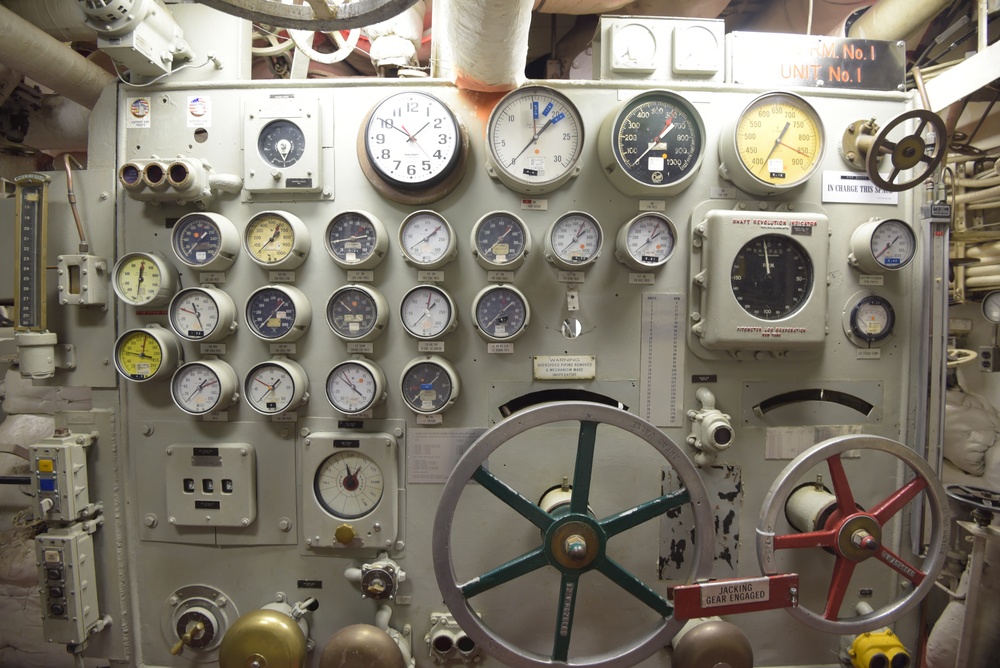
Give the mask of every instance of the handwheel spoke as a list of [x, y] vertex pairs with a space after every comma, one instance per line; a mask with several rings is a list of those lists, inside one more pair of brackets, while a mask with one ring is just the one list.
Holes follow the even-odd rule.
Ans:
[[836, 560], [828, 594], [826, 607], [823, 616], [829, 620], [837, 620], [842, 603], [848, 589], [856, 563], [845, 558], [839, 556]]
[[925, 579], [926, 573], [914, 567], [905, 561], [896, 554], [883, 546], [880, 546], [878, 550], [875, 554], [875, 558], [884, 563], [911, 581], [913, 584], [918, 585]]
[[616, 584], [662, 616], [667, 618], [673, 614], [673, 608], [670, 603], [643, 582], [610, 558], [606, 558], [597, 566], [597, 570], [603, 574]]
[[[832, 480], [833, 490], [837, 500], [838, 509], [842, 517], [846, 517], [856, 512], [857, 508], [850, 485], [843, 467], [843, 463], [838, 453], [826, 459]], [[891, 183], [892, 178], [888, 179]]]
[[664, 495], [604, 519], [600, 523], [607, 537], [610, 538], [620, 533], [661, 515], [690, 501], [690, 496], [685, 488], [671, 494]]
[[556, 625], [555, 637], [552, 657], [553, 661], [567, 662], [569, 649], [579, 577], [575, 575], [564, 574], [561, 583]]
[[886, 179], [888, 183], [893, 183], [896, 177], [901, 171], [899, 168], [894, 165], [890, 176]]
[[790, 549], [824, 547], [832, 548], [836, 545], [837, 539], [837, 535], [835, 531], [817, 531], [795, 534], [778, 535], [774, 537], [774, 549]]
[[467, 599], [489, 590], [493, 588], [534, 571], [548, 564], [542, 546], [519, 556], [459, 586], [462, 593]]
[[929, 155], [924, 152], [919, 159], [919, 161], [931, 164], [934, 162], [935, 157], [933, 154]]
[[890, 495], [869, 512], [873, 516], [880, 526], [884, 526], [886, 522], [902, 508], [912, 500], [927, 486], [927, 482], [921, 477], [917, 477]]
[[597, 422], [581, 421], [578, 443], [570, 508], [570, 512], [574, 513], [583, 514], [587, 512], [588, 508], [596, 438]]
[[885, 140], [878, 146], [879, 153], [882, 155], [891, 154], [895, 150], [897, 143]]
[[535, 504], [481, 466], [471, 477], [477, 482], [499, 499], [540, 529], [544, 531], [551, 525], [554, 519]]

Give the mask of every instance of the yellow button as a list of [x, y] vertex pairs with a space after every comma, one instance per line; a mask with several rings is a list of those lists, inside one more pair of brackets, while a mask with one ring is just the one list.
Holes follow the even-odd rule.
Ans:
[[337, 542], [344, 545], [348, 545], [353, 542], [356, 537], [356, 532], [350, 524], [343, 524], [337, 528], [334, 535]]
[[46, 458], [44, 459], [39, 459], [37, 463], [39, 472], [50, 473], [54, 471], [54, 460]]

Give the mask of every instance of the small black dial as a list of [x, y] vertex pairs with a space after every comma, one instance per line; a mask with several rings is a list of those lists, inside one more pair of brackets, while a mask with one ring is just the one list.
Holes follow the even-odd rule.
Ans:
[[731, 272], [731, 287], [737, 302], [750, 315], [765, 320], [778, 320], [793, 314], [806, 302], [813, 284], [813, 271], [809, 256], [801, 245], [789, 237], [779, 234], [766, 234], [754, 238], [743, 245], [733, 261]]
[[300, 337], [305, 331], [311, 321], [311, 310], [308, 300], [302, 292], [291, 286], [266, 286], [253, 292], [248, 299], [245, 310], [247, 323], [253, 334], [262, 339], [273, 342], [290, 341]]
[[677, 183], [693, 175], [700, 165], [704, 140], [701, 119], [694, 107], [675, 94], [664, 91], [650, 91], [635, 98], [624, 107], [615, 120], [612, 136], [614, 155], [626, 174], [642, 184], [654, 187]]
[[326, 239], [327, 248], [336, 263], [342, 267], [350, 269], [364, 269], [376, 266], [384, 256], [388, 243], [385, 230], [380, 221], [360, 212], [352, 211], [340, 214], [333, 219], [327, 228]]
[[521, 292], [512, 286], [506, 285], [488, 286], [474, 298], [473, 311], [476, 326], [481, 336], [488, 341], [496, 342], [513, 340], [522, 334], [530, 318], [527, 300]]
[[480, 264], [491, 269], [514, 269], [522, 263], [530, 244], [530, 234], [525, 224], [515, 215], [502, 211], [496, 211], [485, 216], [478, 221], [473, 230], [473, 247]]
[[330, 298], [327, 304], [327, 320], [334, 333], [343, 340], [352, 341], [371, 341], [383, 331], [388, 316], [384, 298], [372, 289], [362, 285], [348, 285], [337, 290]]
[[413, 411], [423, 414], [439, 413], [452, 404], [458, 393], [458, 378], [448, 362], [435, 356], [430, 357], [411, 361], [404, 369], [401, 380], [401, 391], [404, 401]]
[[282, 119], [270, 122], [261, 131], [258, 137], [258, 150], [262, 158], [271, 166], [287, 168], [293, 165], [301, 159], [305, 148], [305, 135], [299, 127], [290, 121]]

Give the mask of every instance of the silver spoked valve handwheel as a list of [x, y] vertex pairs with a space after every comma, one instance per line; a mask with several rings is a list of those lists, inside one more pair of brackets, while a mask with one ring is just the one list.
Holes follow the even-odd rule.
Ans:
[[[696, 469], [682, 449], [649, 422], [614, 407], [586, 402], [556, 402], [536, 405], [517, 413], [485, 432], [462, 456], [445, 485], [435, 519], [433, 534], [433, 559], [436, 578], [446, 604], [460, 627], [487, 653], [509, 666], [566, 666], [620, 668], [632, 666], [666, 646], [684, 623], [674, 618], [671, 603], [610, 557], [605, 549], [610, 538], [686, 504], [691, 506], [694, 515], [695, 539], [688, 581], [707, 577], [712, 565], [714, 538], [712, 515], [706, 489]], [[547, 512], [483, 467], [488, 457], [507, 441], [533, 428], [567, 420], [580, 423], [569, 505]], [[674, 469], [683, 487], [600, 520], [588, 512], [598, 430], [603, 425], [630, 432], [658, 451]], [[469, 480], [473, 480], [540, 530], [543, 542], [537, 547], [467, 581], [459, 582], [455, 573], [452, 550], [462, 543], [453, 539], [452, 530], [458, 501]], [[488, 627], [471, 606], [472, 598], [546, 566], [554, 567], [561, 577], [552, 652], [547, 656], [515, 646]], [[574, 608], [581, 584], [581, 576], [590, 571], [599, 572], [661, 616], [651, 631], [633, 643], [605, 653], [568, 660], [574, 620]], [[537, 605], [548, 607], [552, 601], [540, 601]]]
[[[790, 614], [809, 627], [828, 633], [851, 635], [871, 631], [891, 623], [913, 608], [930, 592], [943, 565], [948, 543], [948, 512], [945, 492], [929, 464], [910, 448], [887, 438], [868, 435], [847, 435], [829, 439], [813, 446], [794, 459], [777, 478], [766, 496], [757, 529], [757, 553], [762, 572], [767, 576], [781, 572], [776, 560], [777, 550], [824, 548], [836, 556], [823, 612], [812, 611], [802, 605], [787, 609]], [[873, 450], [885, 452], [900, 460], [916, 476], [866, 510], [857, 505], [841, 459], [844, 452]], [[858, 616], [851, 611], [840, 612], [855, 568], [867, 559], [875, 559], [898, 573], [913, 585], [906, 595], [866, 615]], [[789, 514], [786, 506], [792, 494], [802, 489], [803, 476], [824, 461], [827, 465], [835, 499], [814, 529], [801, 532], [779, 533], [778, 518]], [[926, 495], [929, 508], [930, 532], [926, 554], [919, 565], [911, 564], [883, 544], [884, 526], [901, 510], [912, 502], [917, 508], [921, 491]]]

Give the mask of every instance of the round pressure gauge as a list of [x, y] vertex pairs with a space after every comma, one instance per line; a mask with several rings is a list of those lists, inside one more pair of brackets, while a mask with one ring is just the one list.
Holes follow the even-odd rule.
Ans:
[[872, 219], [856, 228], [851, 238], [849, 260], [851, 264], [867, 274], [874, 274], [895, 271], [907, 266], [915, 255], [916, 237], [911, 227], [903, 221], [895, 219]]
[[617, 235], [616, 258], [631, 269], [638, 271], [649, 271], [663, 266], [671, 256], [675, 246], [676, 232], [670, 219], [659, 213], [645, 213], [637, 216], [624, 225]]
[[598, 150], [601, 164], [614, 186], [627, 195], [652, 195], [667, 196], [677, 194], [689, 186], [700, 168], [704, 155], [705, 135], [704, 124], [699, 113], [688, 101], [676, 94], [665, 90], [653, 90], [642, 93], [621, 105], [605, 119], [600, 132]]
[[426, 415], [440, 413], [452, 405], [459, 395], [460, 385], [458, 374], [454, 368], [447, 360], [435, 355], [429, 355], [412, 360], [404, 367], [401, 377], [401, 394], [407, 406], [417, 413]]
[[388, 247], [388, 237], [383, 224], [376, 218], [370, 214], [358, 211], [339, 213], [329, 224], [326, 231], [326, 247], [337, 265], [343, 268], [354, 270], [375, 268], [382, 260]]
[[539, 86], [526, 86], [513, 91], [500, 100], [490, 115], [487, 128], [487, 143], [489, 147], [488, 169], [490, 174], [515, 191], [530, 194], [545, 193], [556, 189], [581, 171], [579, 160], [583, 150], [584, 126], [577, 108], [566, 96], [550, 88]]
[[177, 293], [171, 301], [168, 311], [168, 315], [171, 326], [176, 333], [186, 340], [204, 342], [219, 341], [237, 330], [236, 310], [233, 300], [227, 293], [212, 287], [198, 287], [183, 290]]
[[388, 320], [388, 306], [384, 297], [376, 290], [365, 285], [353, 284], [344, 286], [335, 291], [328, 301], [326, 311], [328, 323], [338, 337], [346, 341], [364, 342], [374, 340], [384, 331]]
[[132, 252], [121, 257], [114, 267], [112, 281], [114, 291], [121, 300], [132, 306], [153, 306], [167, 303], [176, 290], [177, 284], [177, 272], [161, 254], [154, 252]]
[[986, 320], [995, 324], [1000, 324], [1000, 291], [997, 290], [989, 292], [983, 299], [982, 304], [982, 313]]
[[399, 244], [405, 260], [409, 263], [422, 269], [436, 269], [445, 265], [457, 256], [457, 243], [452, 227], [439, 213], [426, 210], [412, 213], [404, 219], [399, 228]]
[[279, 285], [269, 285], [258, 289], [249, 296], [245, 309], [245, 319], [251, 331], [260, 338], [273, 343], [294, 341], [302, 336], [310, 324], [312, 315], [310, 302], [300, 290], [291, 286]]
[[370, 514], [378, 505], [382, 498], [385, 483], [382, 470], [373, 458], [355, 449], [338, 451], [326, 458], [316, 470], [313, 486], [316, 499], [324, 510], [335, 517], [346, 520], [356, 520]]
[[123, 333], [116, 341], [114, 347], [114, 359], [117, 370], [125, 379], [141, 382], [168, 377], [182, 360], [183, 355], [179, 339], [171, 332], [161, 327], [153, 325], [146, 328], [129, 330]]
[[337, 411], [346, 415], [358, 415], [366, 412], [376, 405], [382, 403], [386, 397], [386, 383], [384, 374], [378, 366], [367, 360], [359, 358], [342, 362], [332, 369], [327, 379], [326, 389], [328, 400]]
[[490, 342], [500, 342], [511, 341], [522, 335], [530, 319], [530, 309], [526, 298], [519, 290], [509, 285], [492, 285], [485, 288], [478, 293], [473, 301], [472, 311], [473, 321], [480, 336]]
[[239, 234], [234, 224], [227, 218], [218, 214], [197, 212], [184, 215], [174, 225], [171, 236], [171, 243], [175, 256], [185, 265], [203, 271], [222, 271], [229, 268], [234, 262], [240, 250]]
[[869, 346], [883, 342], [893, 333], [895, 322], [894, 310], [890, 302], [883, 297], [869, 294], [855, 300], [853, 304], [849, 306], [846, 332], [857, 343]]
[[279, 119], [270, 122], [262, 128], [258, 136], [257, 148], [262, 159], [267, 163], [275, 167], [284, 168], [290, 167], [300, 160], [304, 152], [306, 139], [304, 134], [300, 127], [291, 121], [283, 119]]
[[529, 230], [523, 221], [514, 214], [504, 211], [495, 211], [485, 215], [474, 225], [471, 235], [471, 245], [477, 261], [484, 269], [512, 271], [521, 265], [530, 251], [531, 239]]
[[582, 269], [596, 260], [600, 253], [603, 242], [603, 233], [600, 225], [594, 217], [584, 212], [570, 212], [557, 219], [548, 229], [545, 239], [545, 256], [547, 260], [562, 269], [571, 271]]
[[435, 339], [457, 328], [457, 317], [454, 303], [449, 295], [442, 289], [434, 285], [419, 285], [412, 288], [404, 295], [400, 307], [400, 317], [405, 330], [416, 338], [426, 340]]
[[276, 359], [257, 364], [251, 368], [244, 381], [244, 395], [251, 408], [264, 415], [276, 415], [296, 408], [308, 399], [308, 378], [304, 369], [296, 362], [284, 359]]
[[244, 237], [244, 245], [252, 260], [263, 267], [276, 270], [291, 270], [302, 264], [309, 252], [311, 243], [306, 226], [298, 217], [286, 212], [266, 211], [254, 216], [247, 225]]
[[731, 270], [731, 288], [738, 304], [750, 315], [763, 320], [779, 320], [797, 311], [807, 300], [813, 284], [813, 271], [812, 264], [805, 249], [789, 236], [778, 234], [765, 234], [752, 239], [742, 246], [734, 259]]
[[720, 142], [721, 175], [745, 191], [765, 195], [786, 191], [804, 183], [818, 168], [823, 154], [825, 143], [822, 123], [816, 110], [800, 96], [783, 92], [772, 92], [754, 99], [725, 130]]
[[176, 406], [187, 414], [198, 416], [213, 413], [223, 410], [237, 401], [239, 384], [236, 373], [230, 365], [220, 360], [201, 360], [182, 365], [174, 374], [171, 381], [171, 396]]

